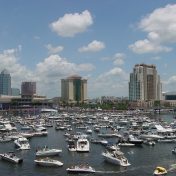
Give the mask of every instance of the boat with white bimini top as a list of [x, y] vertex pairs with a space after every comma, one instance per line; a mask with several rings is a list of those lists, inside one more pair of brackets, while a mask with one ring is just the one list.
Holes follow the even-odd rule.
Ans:
[[54, 167], [63, 166], [63, 163], [57, 160], [55, 160], [47, 157], [45, 158], [35, 159], [34, 161], [37, 165], [50, 167]]
[[48, 148], [46, 145], [45, 147], [37, 149], [36, 152], [36, 156], [52, 156], [57, 155], [63, 151], [60, 149], [54, 149]]
[[82, 137], [78, 139], [76, 144], [76, 148], [77, 152], [89, 152], [90, 148], [90, 145], [88, 140], [89, 139], [85, 138]]
[[104, 155], [105, 160], [113, 164], [114, 164], [126, 167], [126, 166], [130, 166], [131, 165], [128, 161], [128, 160], [124, 155], [124, 153], [119, 150], [115, 150], [117, 151], [107, 151], [102, 153], [103, 157]]
[[20, 137], [14, 141], [15, 145], [21, 150], [29, 150], [30, 149], [30, 145], [27, 138], [23, 137]]
[[14, 152], [9, 152], [7, 153], [0, 154], [0, 157], [4, 160], [14, 163], [18, 163], [16, 164], [21, 163], [24, 162], [22, 161], [24, 160], [16, 156]]
[[69, 172], [76, 173], [95, 173], [96, 172], [95, 169], [88, 165], [76, 165], [74, 166], [70, 166], [72, 167], [65, 169]]

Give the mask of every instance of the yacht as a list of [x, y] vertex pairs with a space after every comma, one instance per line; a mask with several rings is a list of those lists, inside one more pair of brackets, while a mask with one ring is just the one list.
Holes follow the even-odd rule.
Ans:
[[37, 149], [36, 154], [36, 156], [52, 156], [57, 155], [63, 151], [60, 149], [54, 149], [48, 148], [46, 145], [45, 147]]
[[119, 151], [121, 150], [117, 150], [115, 151], [107, 151], [102, 153], [103, 156], [105, 160], [113, 164], [114, 164], [126, 167], [126, 166], [130, 166], [131, 165], [128, 161], [126, 157], [124, 156], [123, 152]]
[[90, 148], [90, 146], [89, 142], [87, 138], [82, 138], [82, 137], [78, 139], [76, 144], [76, 148], [77, 152], [89, 152]]
[[95, 173], [96, 172], [95, 169], [88, 165], [76, 165], [74, 166], [70, 166], [72, 167], [65, 169], [69, 172], [76, 173]]
[[0, 154], [0, 157], [4, 160], [14, 163], [22, 163], [23, 161], [24, 160], [16, 156], [14, 152], [10, 152], [8, 153]]
[[34, 161], [37, 165], [44, 166], [50, 166], [48, 167], [52, 166], [56, 166], [55, 167], [59, 166], [63, 166], [63, 163], [57, 160], [52, 159], [47, 157], [48, 158], [44, 158], [36, 159]]
[[30, 149], [30, 145], [27, 138], [23, 137], [20, 137], [14, 141], [15, 145], [21, 150], [26, 150]]

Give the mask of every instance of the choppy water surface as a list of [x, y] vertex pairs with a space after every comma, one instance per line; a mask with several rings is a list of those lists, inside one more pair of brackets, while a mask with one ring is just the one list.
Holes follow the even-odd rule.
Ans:
[[[74, 164], [87, 163], [97, 170], [97, 172], [93, 174], [80, 174], [83, 175], [108, 175], [113, 176], [117, 175], [124, 176], [148, 176], [153, 175], [153, 171], [156, 166], [161, 166], [169, 168], [171, 164], [176, 164], [176, 155], [172, 154], [172, 150], [176, 145], [176, 143], [158, 143], [154, 146], [148, 146], [143, 144], [142, 147], [127, 147], [121, 148], [125, 155], [128, 159], [131, 164], [132, 165], [126, 168], [110, 164], [104, 161], [103, 156], [102, 158], [101, 154], [105, 147], [99, 144], [95, 144], [91, 143], [91, 150], [89, 153], [85, 153], [69, 152], [67, 149], [67, 143], [64, 136], [65, 131], [56, 131], [53, 127], [48, 128], [48, 136], [42, 137], [34, 137], [30, 139], [31, 150], [27, 151], [21, 151], [15, 150], [15, 147], [13, 141], [5, 144], [0, 143], [0, 153], [11, 151], [15, 151], [17, 155], [23, 158], [23, 162], [21, 165], [17, 165], [1, 160], [0, 161], [0, 176], [59, 176], [70, 175], [74, 176], [74, 174], [68, 174], [65, 169]], [[59, 160], [65, 164], [61, 167], [57, 168], [48, 168], [44, 167], [36, 166], [34, 162], [35, 156], [35, 151], [38, 146], [43, 146], [47, 145], [54, 148], [60, 148], [64, 151], [58, 156], [53, 157]], [[174, 172], [169, 172], [168, 175], [171, 176], [176, 176], [176, 171]], [[165, 114], [164, 118], [167, 118]], [[92, 135], [96, 135], [94, 132]]]

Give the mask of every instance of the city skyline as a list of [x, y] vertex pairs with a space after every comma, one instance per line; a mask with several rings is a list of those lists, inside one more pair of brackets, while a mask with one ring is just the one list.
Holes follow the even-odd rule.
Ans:
[[151, 64], [155, 65], [160, 76], [162, 84], [162, 92], [175, 91], [176, 87], [175, 56], [176, 28], [176, 3], [172, 0], [157, 0], [153, 1], [139, 0], [130, 1], [125, 0], [97, 1], [84, 1], [79, 0], [75, 1], [64, 0], [42, 1], [43, 0], [25, 2], [18, 0], [14, 1], [2, 0], [0, 8], [0, 42], [0, 62], [1, 60], [0, 70], [6, 69], [10, 72], [13, 87], [20, 88], [21, 82], [31, 80], [37, 82], [37, 92], [41, 95], [45, 95], [50, 98], [58, 96], [61, 96], [61, 85], [60, 80], [75, 74], [80, 76], [88, 80], [87, 88], [88, 92], [88, 98], [104, 96], [113, 96], [117, 97], [128, 96], [128, 85], [130, 74], [135, 64]]

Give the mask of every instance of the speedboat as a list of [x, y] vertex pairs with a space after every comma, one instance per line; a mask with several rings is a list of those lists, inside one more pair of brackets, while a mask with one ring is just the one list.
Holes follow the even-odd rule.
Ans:
[[162, 167], [159, 166], [155, 168], [153, 175], [156, 176], [165, 176], [167, 174], [167, 170], [163, 167]]
[[90, 146], [89, 142], [87, 138], [82, 138], [82, 137], [78, 139], [76, 144], [76, 148], [77, 152], [89, 152], [90, 148]]
[[16, 156], [14, 152], [8, 152], [10, 153], [6, 153], [0, 154], [0, 157], [4, 160], [14, 163], [22, 163], [23, 161], [24, 160]]
[[75, 166], [71, 166], [71, 167], [66, 169], [68, 172], [77, 173], [75, 172], [80, 173], [95, 173], [95, 169], [88, 165], [76, 165]]
[[37, 165], [44, 166], [49, 166], [47, 167], [51, 166], [55, 166], [55, 167], [59, 166], [63, 166], [63, 163], [57, 160], [52, 159], [47, 157], [48, 158], [35, 159], [34, 161]]
[[48, 148], [46, 145], [45, 147], [37, 149], [36, 154], [36, 156], [52, 156], [57, 155], [63, 151], [60, 149], [54, 149]]
[[123, 143], [118, 143], [119, 146], [128, 147], [136, 146], [134, 145], [136, 144], [125, 142], [121, 142]]
[[114, 164], [126, 167], [126, 166], [130, 166], [131, 165], [128, 161], [128, 159], [124, 156], [123, 152], [119, 151], [121, 150], [118, 150], [114, 151], [107, 151], [102, 153], [102, 156], [103, 154], [105, 160], [113, 164]]
[[30, 145], [27, 138], [23, 137], [20, 137], [14, 141], [15, 145], [20, 149], [22, 150], [26, 150], [30, 149]]

